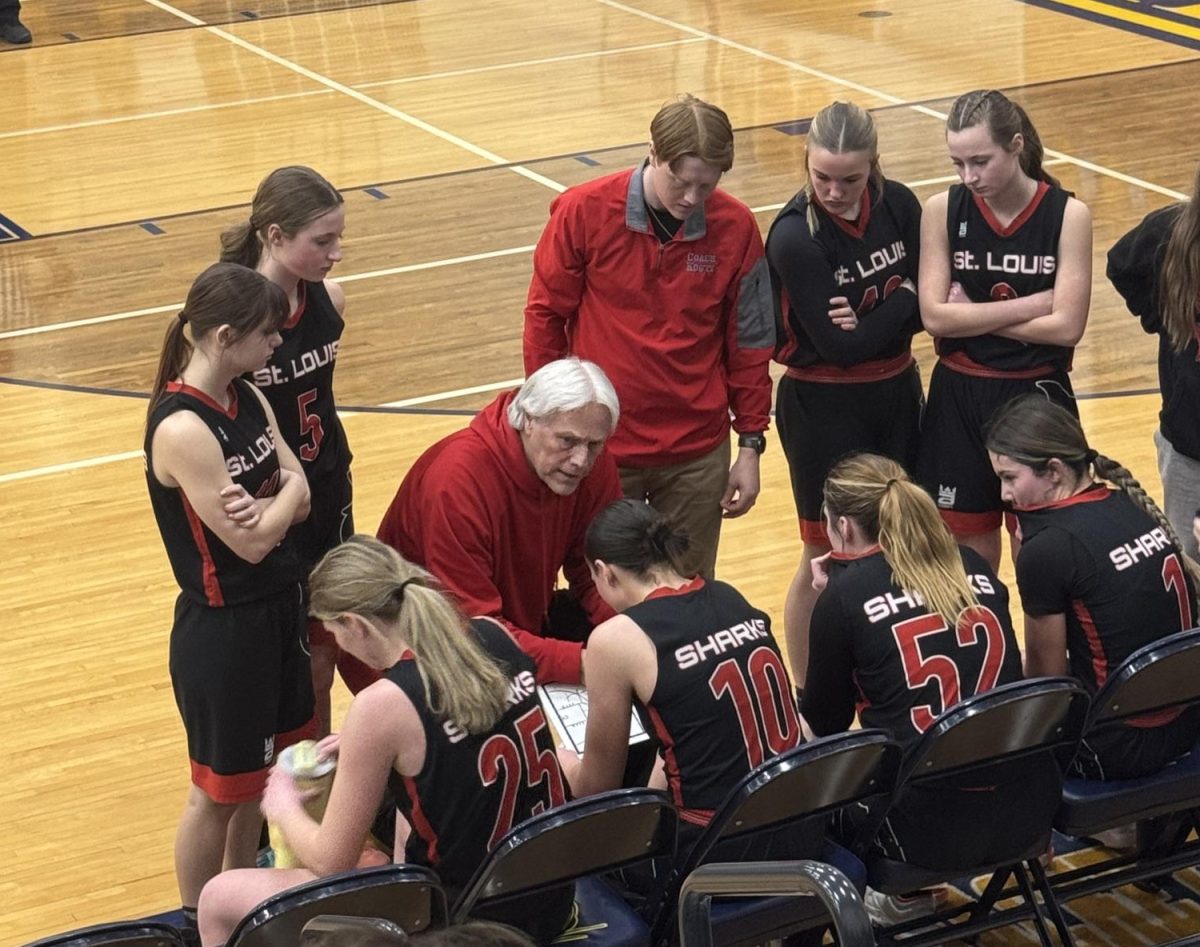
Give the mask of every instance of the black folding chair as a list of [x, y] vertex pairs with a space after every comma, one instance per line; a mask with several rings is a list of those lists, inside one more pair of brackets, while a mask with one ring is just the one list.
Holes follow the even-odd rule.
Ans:
[[683, 883], [678, 900], [678, 926], [680, 947], [714, 947], [711, 913], [712, 896], [735, 896], [756, 895], [793, 896], [814, 895], [819, 898], [833, 926], [839, 947], [874, 947], [875, 943], [871, 924], [860, 893], [846, 876], [835, 867], [821, 862], [804, 860], [788, 862], [709, 863], [695, 870]]
[[[670, 942], [675, 932], [677, 900], [685, 880], [706, 863], [725, 860], [720, 855], [721, 845], [810, 820], [820, 820], [821, 825], [835, 812], [857, 806], [870, 813], [865, 831], [869, 834], [894, 791], [900, 763], [901, 749], [881, 730], [863, 730], [830, 736], [796, 747], [757, 767], [735, 788], [689, 852], [682, 854], [655, 922], [654, 943]], [[825, 926], [830, 917], [818, 899], [790, 897], [753, 897], [718, 900], [711, 908], [712, 941], [725, 947], [757, 943]], [[860, 889], [865, 879], [862, 863], [850, 852], [825, 840], [819, 832], [812, 851], [788, 852], [790, 860], [808, 859], [832, 862]]]
[[411, 865], [395, 864], [331, 875], [284, 891], [265, 900], [239, 922], [227, 942], [227, 947], [297, 947], [305, 924], [319, 915], [340, 915], [383, 919], [392, 922], [409, 934], [445, 925], [447, 916], [446, 899], [436, 875], [427, 869]]
[[490, 853], [451, 908], [451, 920], [456, 923], [514, 900], [574, 884], [575, 910], [572, 927], [585, 935], [588, 945], [639, 947], [649, 942], [649, 926], [599, 876], [654, 858], [675, 856], [677, 812], [664, 792], [636, 787], [598, 794], [549, 810], [516, 826]]
[[[975, 903], [887, 927], [877, 935], [879, 944], [939, 944], [1032, 917], [1043, 945], [1053, 945], [1034, 889], [1042, 893], [1052, 920], [1064, 940], [1068, 937], [1065, 922], [1052, 897], [1038, 858], [1047, 851], [1052, 832], [1051, 824], [1066, 770], [1078, 746], [1088, 708], [1088, 695], [1076, 681], [1065, 678], [1041, 678], [1007, 684], [962, 701], [940, 715], [906, 754], [893, 811], [904, 808], [907, 794], [931, 790], [976, 789], [995, 777], [1022, 784], [1021, 830], [1004, 800], [995, 799], [995, 811], [979, 813], [969, 864], [961, 863], [965, 853], [948, 849], [945, 858], [927, 854], [928, 863], [917, 865], [872, 851], [867, 858], [868, 885], [884, 894], [897, 895], [987, 873], [993, 876]], [[1009, 878], [1015, 876], [1023, 903], [1004, 910], [994, 910]], [[962, 795], [975, 812], [990, 805], [991, 796], [973, 791]], [[948, 817], [944, 810], [929, 814], [932, 820]]]
[[185, 947], [182, 935], [174, 926], [165, 923], [146, 921], [124, 921], [93, 926], [40, 939], [25, 946], [28, 947]]
[[[1065, 783], [1061, 805], [1055, 817], [1055, 828], [1067, 835], [1086, 838], [1108, 829], [1158, 817], [1176, 817], [1177, 837], [1166, 844], [1051, 876], [1051, 888], [1060, 902], [1200, 864], [1200, 841], [1185, 842], [1189, 828], [1196, 827], [1200, 801], [1200, 715], [1191, 751], [1156, 774], [1138, 778], [1102, 781], [1070, 778]], [[1182, 711], [1200, 705], [1200, 628], [1170, 635], [1133, 653], [1109, 678], [1094, 697], [1083, 738], [1121, 725], [1131, 718], [1161, 716], [1165, 709], [1176, 708]]]

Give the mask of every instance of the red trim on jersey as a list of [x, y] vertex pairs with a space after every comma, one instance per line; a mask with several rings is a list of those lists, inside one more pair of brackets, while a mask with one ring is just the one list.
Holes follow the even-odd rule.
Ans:
[[983, 512], [967, 512], [939, 509], [939, 513], [943, 521], [953, 534], [962, 536], [979, 535], [991, 532], [999, 528], [1003, 520], [1002, 511], [998, 510]]
[[705, 579], [701, 576], [697, 576], [678, 588], [674, 588], [666, 586], [660, 587], [655, 589], [647, 595], [645, 600], [688, 594], [701, 588], [705, 585]]
[[1172, 722], [1182, 715], [1183, 710], [1179, 708], [1168, 708], [1159, 711], [1126, 720], [1125, 725], [1139, 729], [1156, 729]]
[[427, 845], [427, 853], [430, 865], [434, 867], [438, 865], [440, 858], [437, 847], [438, 843], [438, 835], [426, 818], [421, 805], [415, 782], [411, 777], [404, 776], [403, 782], [411, 804], [411, 822], [414, 829]]
[[1051, 187], [1046, 181], [1040, 181], [1033, 197], [1029, 203], [1010, 223], [1007, 227], [1000, 224], [986, 200], [973, 193], [972, 196], [977, 208], [989, 226], [998, 236], [1009, 237], [1016, 233], [1020, 228], [1034, 213]]
[[208, 606], [219, 607], [225, 604], [215, 564], [205, 534], [205, 528], [202, 521], [190, 503], [186, 494], [180, 488], [179, 493], [185, 515], [187, 519], [193, 540], [201, 559], [202, 582]]
[[860, 199], [860, 211], [858, 217], [853, 221], [848, 220], [828, 210], [819, 200], [814, 190], [812, 194], [812, 201], [823, 210], [838, 227], [851, 236], [857, 239], [861, 239], [865, 233], [869, 223], [871, 212], [870, 190], [868, 186]]
[[800, 535], [803, 542], [809, 545], [820, 545], [828, 548], [830, 544], [824, 520], [808, 520], [802, 519], [799, 521], [800, 527]]
[[798, 367], [788, 367], [785, 372], [787, 376], [800, 381], [827, 383], [857, 383], [889, 380], [900, 375], [915, 362], [910, 352], [904, 352], [891, 358], [865, 362], [845, 367], [823, 364]]
[[307, 297], [307, 286], [304, 280], [298, 281], [297, 300], [297, 307], [295, 311], [291, 313], [281, 327], [283, 329], [293, 329], [298, 324], [306, 309]]
[[231, 383], [227, 390], [229, 397], [229, 406], [227, 407], [221, 405], [205, 392], [179, 381], [170, 381], [166, 387], [166, 391], [172, 393], [182, 393], [190, 396], [200, 401], [212, 409], [222, 413], [232, 420], [237, 420], [239, 400], [236, 386]]
[[247, 773], [231, 774], [218, 774], [205, 764], [190, 760], [192, 782], [215, 802], [223, 804], [238, 804], [252, 801], [260, 797], [266, 785], [269, 768], [267, 767]]
[[1099, 483], [1093, 483], [1082, 491], [1069, 497], [1060, 500], [1052, 501], [1042, 504], [1020, 508], [1021, 511], [1038, 511], [1052, 509], [1058, 509], [1080, 504], [1101, 501], [1108, 499], [1112, 493], [1106, 485]]
[[1095, 684], [1098, 688], [1105, 683], [1108, 673], [1108, 661], [1093, 618], [1082, 600], [1073, 600], [1071, 604], [1074, 613], [1082, 628], [1089, 647]]
[[1056, 368], [1050, 364], [1032, 368], [1013, 371], [996, 369], [977, 362], [962, 352], [953, 352], [939, 356], [939, 363], [948, 369], [967, 376], [999, 379], [1022, 380], [1039, 379], [1053, 374]]
[[[657, 711], [652, 707], [647, 707], [646, 711], [650, 716], [650, 724], [662, 747], [662, 771], [667, 779], [667, 791], [671, 793], [671, 799], [680, 818], [706, 827], [709, 822], [697, 822], [694, 816], [690, 818], [684, 814], [697, 813], [705, 810], [684, 808], [683, 799], [683, 781], [679, 779], [679, 761], [674, 753], [674, 743], [669, 730]], [[709, 810], [708, 816], [711, 820], [713, 815]]]
[[855, 553], [832, 551], [830, 555], [833, 561], [846, 562], [850, 562], [880, 553], [881, 548], [877, 543], [862, 551]]

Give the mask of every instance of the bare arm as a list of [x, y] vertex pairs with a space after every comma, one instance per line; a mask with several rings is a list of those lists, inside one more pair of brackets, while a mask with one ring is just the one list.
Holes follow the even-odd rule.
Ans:
[[1092, 254], [1093, 234], [1090, 210], [1081, 202], [1071, 197], [1066, 205], [1057, 253], [1057, 267], [1053, 292], [1053, 307], [1050, 312], [1026, 322], [997, 331], [996, 335], [1022, 342], [1070, 347], [1078, 343], [1083, 334], [1089, 313], [1092, 281]]
[[331, 279], [325, 279], [323, 284], [330, 298], [331, 302], [339, 316], [344, 316], [346, 299], [344, 290], [339, 283]]
[[387, 682], [380, 682], [362, 691], [351, 704], [338, 745], [338, 766], [324, 819], [319, 824], [307, 814], [293, 777], [277, 768], [273, 770], [261, 807], [269, 821], [280, 828], [300, 862], [320, 876], [355, 867], [393, 766], [410, 775], [419, 771], [425, 756], [425, 738], [418, 714], [407, 695]]
[[1061, 613], [1041, 616], [1025, 615], [1024, 635], [1025, 641], [1025, 677], [1056, 676], [1068, 674], [1065, 615]]
[[[231, 504], [244, 512], [245, 490], [234, 484], [227, 470], [221, 449], [209, 429], [198, 416], [189, 411], [179, 411], [164, 419], [155, 431], [152, 442], [153, 474], [163, 484], [181, 489], [188, 503], [207, 527], [238, 556], [252, 563], [261, 562], [281, 541], [300, 510], [306, 515], [308, 503], [308, 486], [302, 473], [282, 468], [280, 489], [271, 503], [250, 500], [256, 507], [252, 516], [239, 519], [227, 509]], [[293, 455], [287, 450], [288, 457], [299, 467]], [[281, 451], [280, 462], [285, 462]]]
[[572, 786], [575, 796], [580, 797], [620, 787], [628, 752], [629, 729], [634, 695], [646, 686], [637, 678], [653, 678], [645, 695], [649, 695], [657, 676], [657, 663], [653, 648], [641, 629], [629, 618], [619, 615], [592, 631], [584, 657], [588, 699], [588, 715], [584, 755]]
[[947, 233], [948, 193], [944, 192], [931, 197], [925, 207], [921, 222], [921, 248], [918, 289], [922, 321], [927, 331], [934, 337], [954, 338], [979, 336], [1011, 327], [1051, 313], [1053, 295], [1047, 292], [1014, 299], [981, 303], [969, 302], [949, 302], [952, 271], [949, 242]]

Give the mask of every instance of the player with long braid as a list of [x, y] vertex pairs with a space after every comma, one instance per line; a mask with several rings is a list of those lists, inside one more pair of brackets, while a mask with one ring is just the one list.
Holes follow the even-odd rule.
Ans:
[[[1186, 555], [1168, 519], [1125, 467], [1090, 448], [1077, 418], [1040, 395], [1028, 395], [1010, 402], [995, 416], [985, 441], [1005, 500], [1016, 509], [1022, 542], [1015, 566], [1025, 615], [1026, 671], [1029, 676], [1072, 674], [1094, 693], [1116, 667], [1138, 648], [1197, 623], [1196, 591], [1200, 570]], [[1082, 776], [1100, 779], [1127, 778], [1152, 773], [1190, 749], [1199, 735], [1194, 715], [1176, 713], [1130, 723], [1088, 739], [1073, 764]], [[1093, 479], [1093, 475], [1116, 486], [1115, 491]]]

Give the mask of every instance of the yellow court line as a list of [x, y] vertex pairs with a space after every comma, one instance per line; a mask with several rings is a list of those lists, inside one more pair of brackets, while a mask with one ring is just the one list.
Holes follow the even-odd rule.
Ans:
[[1200, 26], [1190, 26], [1178, 23], [1133, 9], [1087, 0], [1051, 0], [1056, 4], [1090, 12], [1103, 16], [1131, 23], [1192, 40], [1200, 40]]

